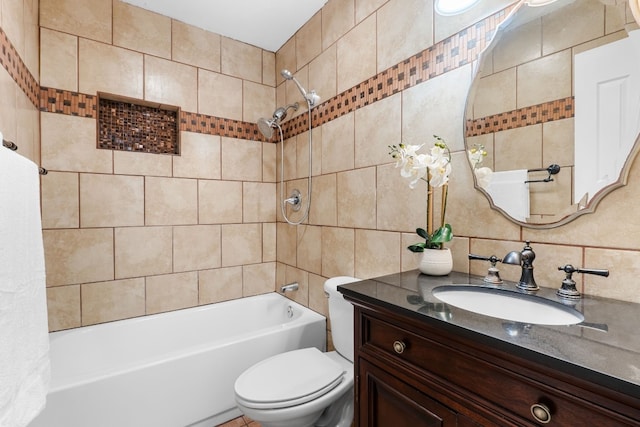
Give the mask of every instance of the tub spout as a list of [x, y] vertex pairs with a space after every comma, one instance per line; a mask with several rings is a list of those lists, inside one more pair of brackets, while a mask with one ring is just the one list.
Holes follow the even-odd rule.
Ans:
[[283, 293], [294, 291], [298, 290], [299, 286], [298, 282], [292, 282], [294, 283], [287, 284], [282, 286], [280, 290]]

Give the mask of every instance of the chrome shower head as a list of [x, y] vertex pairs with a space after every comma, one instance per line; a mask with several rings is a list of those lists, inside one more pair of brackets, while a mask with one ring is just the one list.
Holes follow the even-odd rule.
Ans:
[[257, 120], [258, 129], [267, 139], [271, 139], [273, 135], [273, 128], [277, 126], [280, 122], [286, 118], [288, 109], [292, 109], [295, 111], [299, 108], [299, 104], [297, 103], [286, 105], [288, 106], [277, 108], [274, 112], [271, 119], [261, 118]]

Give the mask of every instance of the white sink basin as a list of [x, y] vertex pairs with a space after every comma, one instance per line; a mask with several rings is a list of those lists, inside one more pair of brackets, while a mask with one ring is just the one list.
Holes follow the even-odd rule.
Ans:
[[450, 285], [437, 287], [432, 290], [432, 294], [441, 301], [459, 308], [487, 316], [513, 321], [531, 324], [548, 325], [569, 325], [584, 322], [584, 316], [576, 310], [563, 304], [532, 295], [524, 294], [513, 291], [469, 285]]

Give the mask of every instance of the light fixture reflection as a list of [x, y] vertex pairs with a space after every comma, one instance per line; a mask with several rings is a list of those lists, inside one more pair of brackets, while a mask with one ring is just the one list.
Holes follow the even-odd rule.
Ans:
[[479, 2], [479, 0], [436, 0], [435, 5], [435, 9], [437, 13], [444, 16], [448, 16], [458, 14], [463, 12], [469, 9]]

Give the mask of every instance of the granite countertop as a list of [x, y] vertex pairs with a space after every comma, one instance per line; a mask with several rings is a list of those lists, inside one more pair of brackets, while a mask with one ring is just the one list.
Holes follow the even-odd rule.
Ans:
[[[583, 295], [573, 307], [584, 315], [584, 323], [573, 325], [552, 326], [525, 324], [478, 314], [446, 304], [436, 298], [431, 292], [436, 286], [459, 284], [472, 284], [481, 286], [496, 287], [482, 281], [482, 277], [453, 272], [447, 276], [437, 277], [422, 275], [417, 270], [341, 285], [338, 290], [347, 296], [387, 308], [426, 322], [442, 322], [443, 327], [452, 328], [468, 336], [492, 340], [501, 347], [550, 366], [638, 398], [640, 398], [640, 332], [638, 322], [640, 315], [640, 304]], [[556, 301], [561, 301], [556, 295], [556, 289], [542, 287], [535, 295]], [[501, 288], [519, 292], [514, 283], [505, 281]]]

